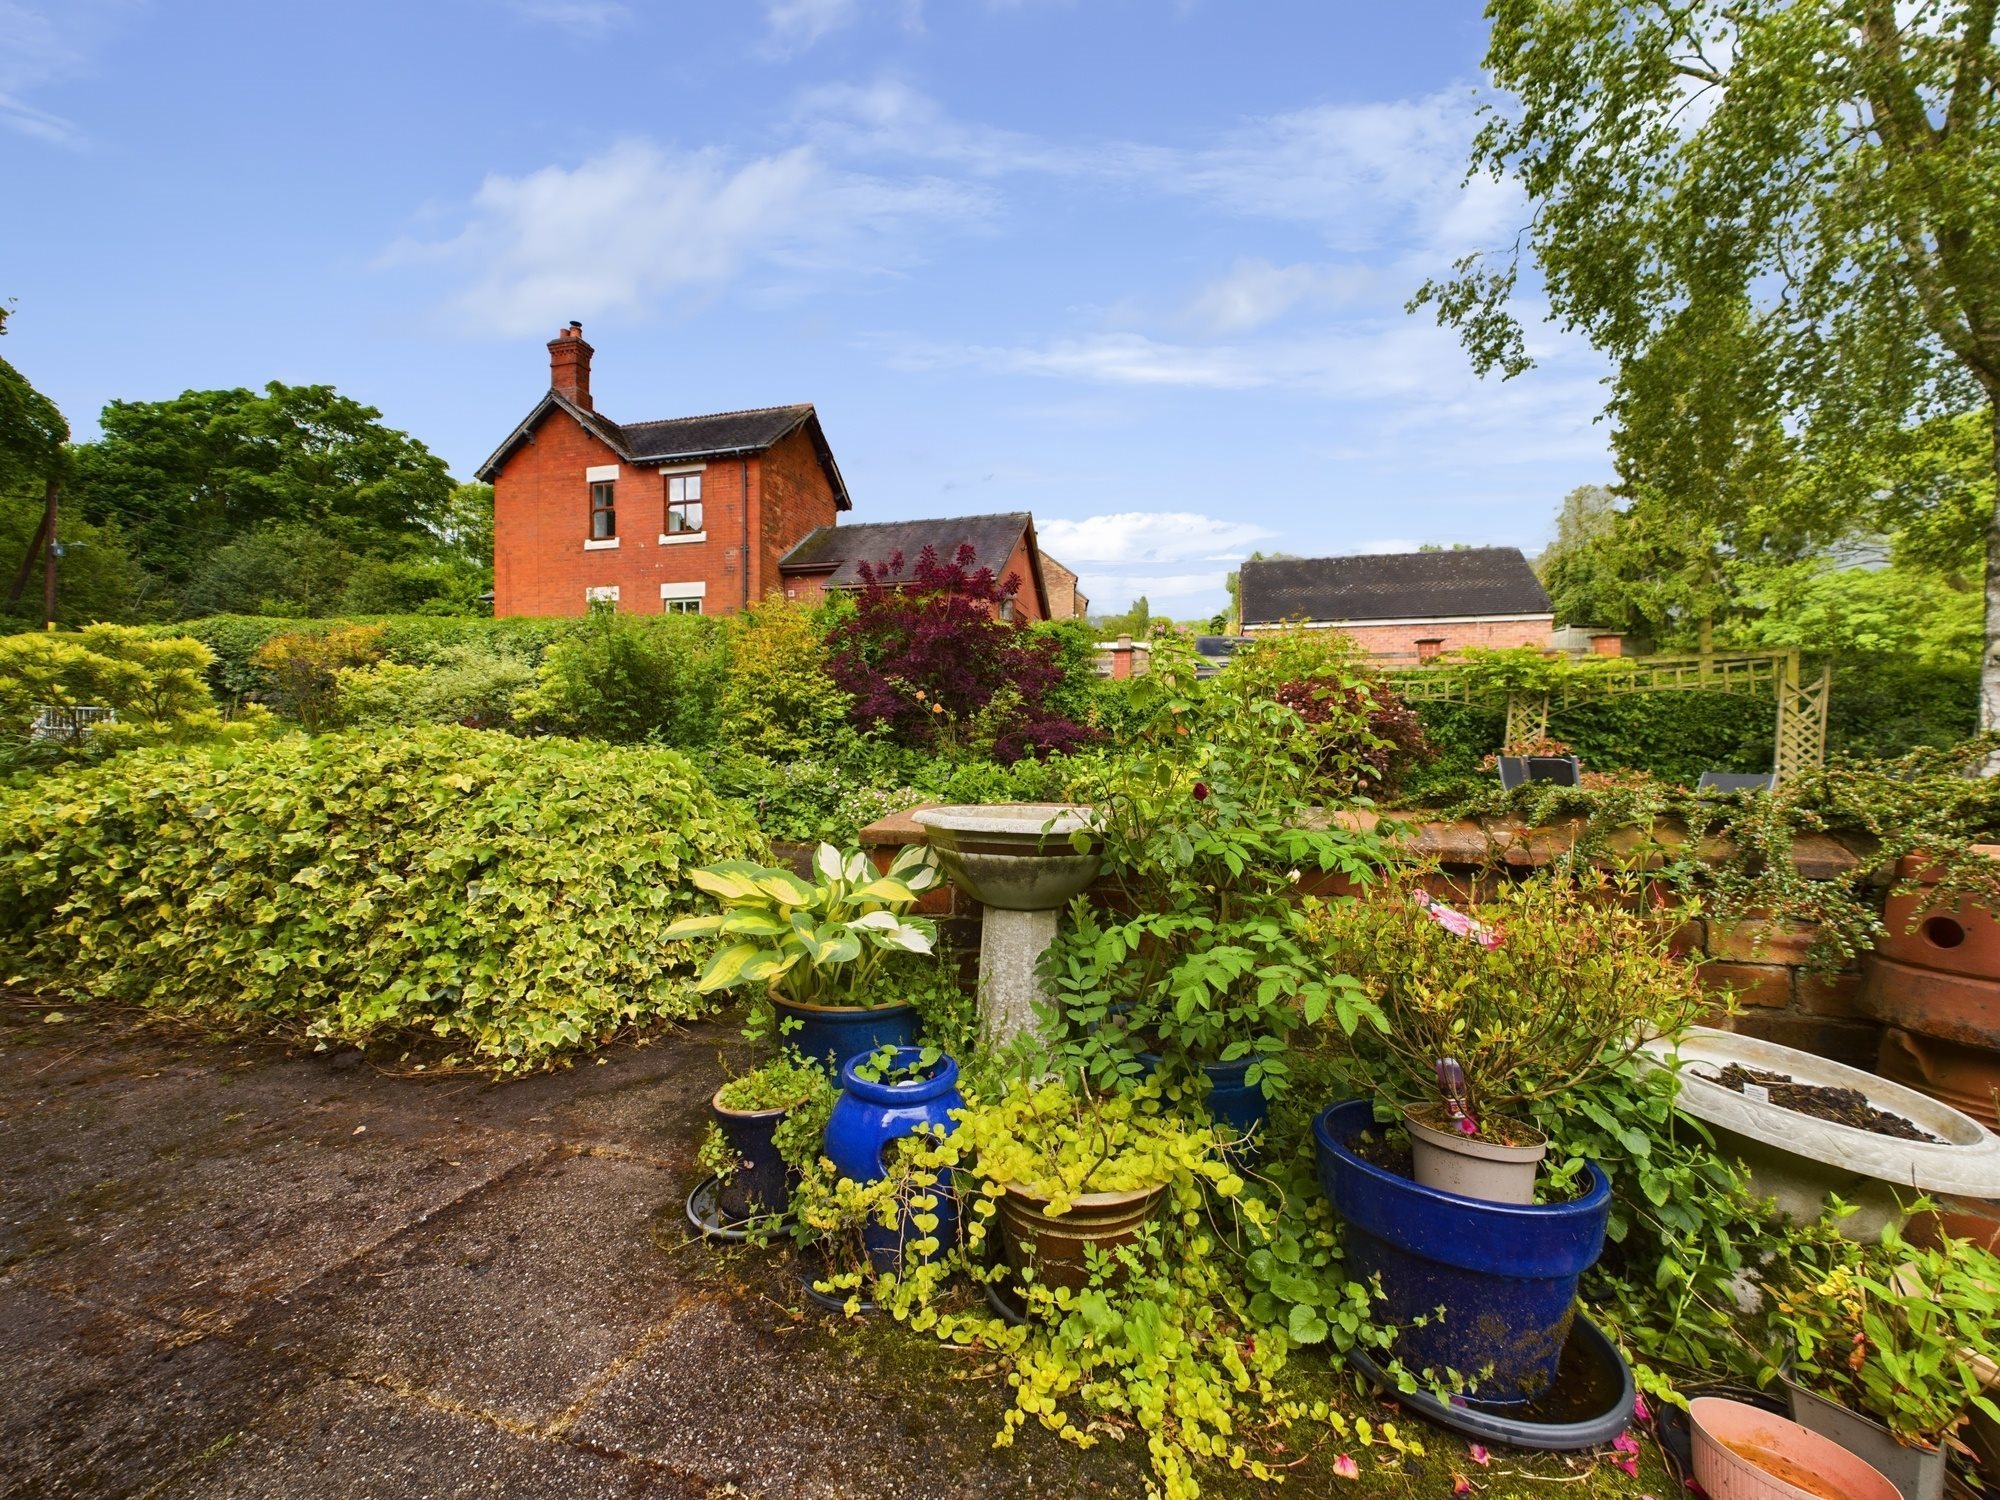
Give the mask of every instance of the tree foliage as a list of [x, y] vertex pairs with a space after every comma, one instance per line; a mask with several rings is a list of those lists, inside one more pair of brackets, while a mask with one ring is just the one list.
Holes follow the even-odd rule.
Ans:
[[[1415, 299], [1458, 328], [1477, 367], [1514, 375], [1530, 363], [1511, 305], [1524, 249], [1537, 261], [1554, 315], [1619, 361], [1613, 394], [1622, 482], [1640, 508], [1650, 489], [1687, 519], [1687, 576], [1700, 584], [1703, 550], [1784, 561], [1867, 510], [1907, 471], [1911, 439], [1937, 417], [1970, 412], [1985, 429], [1990, 476], [1995, 395], [2000, 395], [2000, 261], [1993, 208], [2000, 199], [2000, 52], [1994, 41], [1995, 0], [1490, 0], [1489, 70], [1513, 102], [1490, 108], [1472, 153], [1473, 172], [1518, 178], [1534, 203], [1533, 218], [1509, 250], [1462, 260], [1454, 278], [1425, 285]], [[1999, 705], [2000, 670], [1989, 665], [1989, 719]], [[1989, 661], [2000, 614], [1990, 600], [1986, 611]], [[1780, 493], [1773, 480], [1789, 471], [1811, 478]], [[1981, 520], [1991, 549], [2000, 539], [1990, 513]], [[1922, 511], [1922, 494], [1903, 488], [1902, 504]], [[1988, 563], [1988, 590], [2000, 590], [2000, 568]]]
[[862, 587], [852, 614], [836, 624], [830, 636], [830, 672], [835, 684], [852, 698], [851, 717], [859, 729], [880, 729], [906, 744], [976, 746], [1004, 762], [1073, 749], [1092, 738], [1091, 730], [1053, 710], [1048, 700], [1063, 676], [1060, 642], [1001, 615], [1021, 586], [1017, 575], [1001, 580], [965, 544], [947, 564], [927, 545], [905, 578], [905, 560], [900, 551], [881, 564], [861, 564]]

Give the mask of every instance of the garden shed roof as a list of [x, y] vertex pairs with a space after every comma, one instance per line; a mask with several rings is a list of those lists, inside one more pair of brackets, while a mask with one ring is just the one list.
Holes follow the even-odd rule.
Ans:
[[1306, 559], [1286, 558], [1245, 561], [1240, 570], [1241, 619], [1244, 626], [1280, 624], [1291, 619], [1324, 622], [1401, 621], [1554, 615], [1551, 600], [1519, 548], [1486, 547], [1455, 550]]

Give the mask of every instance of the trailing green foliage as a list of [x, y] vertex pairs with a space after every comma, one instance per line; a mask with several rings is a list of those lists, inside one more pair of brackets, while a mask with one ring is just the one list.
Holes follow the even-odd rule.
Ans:
[[688, 762], [671, 751], [521, 740], [457, 728], [419, 728], [394, 736], [299, 737], [200, 751], [146, 750], [0, 797], [0, 952], [31, 980], [229, 1025], [362, 1045], [428, 1035], [450, 1060], [506, 1073], [543, 1067], [632, 1026], [694, 1015], [702, 1008], [665, 930], [693, 899], [692, 867], [757, 851], [760, 841], [739, 810], [705, 790]]

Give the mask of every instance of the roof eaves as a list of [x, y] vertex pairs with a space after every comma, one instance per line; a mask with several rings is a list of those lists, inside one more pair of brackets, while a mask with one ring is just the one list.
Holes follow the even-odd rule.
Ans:
[[531, 440], [534, 429], [551, 408], [561, 409], [611, 448], [625, 462], [634, 462], [617, 424], [578, 407], [551, 388], [492, 454], [474, 472], [476, 479], [489, 483], [507, 458], [522, 442]]

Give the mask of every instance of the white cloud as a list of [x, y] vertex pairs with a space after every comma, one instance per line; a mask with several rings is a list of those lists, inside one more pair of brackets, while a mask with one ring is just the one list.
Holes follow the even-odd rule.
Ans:
[[440, 261], [470, 276], [455, 306], [467, 324], [486, 332], [517, 334], [608, 311], [636, 318], [678, 298], [711, 293], [755, 267], [781, 278], [812, 280], [836, 274], [879, 275], [913, 259], [917, 228], [972, 221], [985, 211], [979, 194], [929, 177], [894, 181], [833, 168], [809, 146], [737, 163], [716, 149], [677, 153], [645, 141], [626, 141], [572, 168], [549, 166], [522, 176], [491, 175], [473, 197], [464, 229], [446, 241], [394, 246], [387, 261]]
[[1131, 511], [1074, 519], [1054, 518], [1038, 523], [1038, 539], [1047, 550], [1068, 564], [1152, 565], [1192, 561], [1234, 562], [1256, 544], [1276, 536], [1271, 530], [1252, 524], [1228, 521], [1190, 512], [1143, 512]]
[[1190, 302], [1183, 316], [1209, 332], [1230, 334], [1248, 332], [1298, 308], [1334, 306], [1358, 296], [1375, 282], [1375, 274], [1360, 266], [1274, 265], [1266, 259], [1240, 259], [1226, 275], [1205, 285]]
[[54, 145], [80, 145], [84, 133], [71, 120], [32, 103], [27, 96], [35, 90], [86, 71], [93, 51], [115, 25], [125, 20], [137, 7], [137, 0], [66, 0], [60, 5], [38, 10], [18, 0], [0, 0], [0, 126]]
[[860, 12], [859, 0], [768, 0], [765, 9], [768, 49], [777, 55], [785, 56], [810, 49], [827, 35], [856, 21]]
[[619, 0], [507, 0], [508, 8], [524, 19], [553, 26], [585, 39], [595, 39], [633, 19], [631, 9]]

